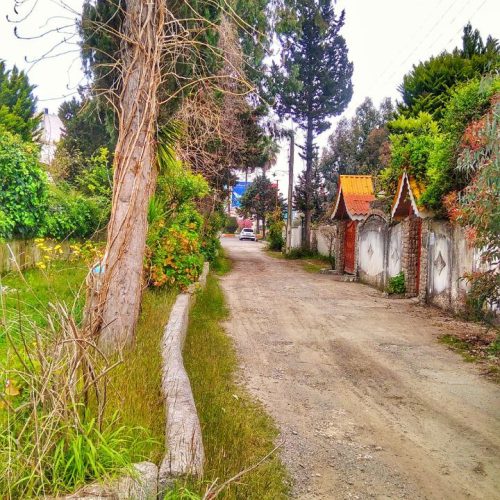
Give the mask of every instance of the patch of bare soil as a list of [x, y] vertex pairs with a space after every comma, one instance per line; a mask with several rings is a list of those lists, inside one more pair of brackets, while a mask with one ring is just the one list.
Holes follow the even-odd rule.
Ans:
[[240, 357], [242, 379], [255, 396], [262, 401], [279, 426], [285, 443], [282, 454], [294, 480], [294, 496], [301, 499], [400, 498], [423, 499], [500, 498], [500, 387], [483, 377], [480, 366], [465, 362], [437, 339], [469, 328], [468, 323], [457, 323], [432, 309], [419, 307], [412, 300], [390, 300], [372, 288], [359, 284], [334, 281], [327, 275], [306, 273], [299, 263], [267, 257], [260, 244], [226, 239], [224, 245], [234, 262], [233, 271], [221, 279], [232, 313], [226, 326], [236, 345]]

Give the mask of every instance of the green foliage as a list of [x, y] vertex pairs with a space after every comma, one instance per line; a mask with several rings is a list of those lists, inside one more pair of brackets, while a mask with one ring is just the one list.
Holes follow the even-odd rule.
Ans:
[[[0, 493], [4, 497], [19, 498], [26, 498], [45, 494], [49, 492], [54, 494], [72, 491], [91, 481], [115, 475], [124, 470], [131, 470], [132, 461], [135, 457], [135, 449], [143, 438], [142, 430], [116, 426], [115, 421], [100, 431], [94, 419], [88, 419], [79, 425], [67, 423], [67, 425], [54, 430], [43, 456], [37, 458], [42, 461], [34, 468], [30, 457], [37, 451], [35, 444], [41, 437], [36, 432], [34, 427], [23, 432], [21, 440], [17, 439], [17, 428], [11, 424], [0, 432]], [[37, 415], [43, 423], [44, 415]]]
[[147, 237], [146, 268], [149, 284], [156, 287], [169, 286], [177, 286], [185, 288], [197, 279], [201, 273], [204, 260], [204, 249], [208, 257], [216, 253], [214, 235], [217, 231], [218, 223], [214, 220], [204, 223], [207, 239], [203, 240], [204, 220], [196, 208], [194, 201], [208, 195], [208, 183], [199, 175], [193, 174], [178, 161], [173, 158], [169, 140], [165, 138], [165, 144], [157, 150], [160, 172], [156, 193], [149, 206], [148, 215], [149, 228]]
[[13, 134], [17, 134], [25, 141], [32, 141], [37, 132], [41, 119], [41, 115], [36, 113], [36, 99], [33, 94], [35, 86], [30, 84], [28, 77], [23, 71], [19, 71], [15, 65], [10, 71], [6, 69], [5, 62], [0, 60], [0, 129], [4, 128]]
[[90, 157], [86, 163], [86, 167], [79, 174], [75, 179], [75, 183], [80, 192], [88, 196], [100, 198], [104, 204], [110, 204], [112, 196], [112, 172], [109, 159], [109, 151], [105, 148], [100, 148], [95, 154]]
[[386, 289], [389, 294], [404, 294], [406, 291], [405, 277], [403, 272], [400, 272], [399, 274], [393, 277], [388, 280], [387, 288]]
[[43, 225], [37, 233], [41, 236], [45, 236], [59, 239], [74, 238], [86, 238], [91, 236], [107, 223], [109, 213], [107, 208], [102, 206], [96, 199], [87, 197], [65, 185], [61, 184], [58, 186], [51, 186], [49, 192], [47, 203], [47, 209]]
[[344, 11], [337, 17], [330, 1], [300, 0], [291, 0], [286, 2], [279, 15], [277, 30], [282, 49], [282, 68], [274, 67], [274, 72], [277, 76], [276, 84], [278, 113], [282, 116], [289, 116], [303, 129], [318, 134], [328, 129], [330, 125], [328, 118], [341, 113], [346, 107], [352, 96], [352, 87], [351, 78], [354, 66], [348, 60], [348, 52], [345, 40], [339, 33], [345, 22]]
[[237, 230], [239, 226], [238, 225], [237, 218], [233, 216], [228, 216], [226, 220], [226, 223], [224, 227], [224, 232], [230, 234], [234, 234]]
[[376, 174], [383, 168], [382, 155], [384, 151], [383, 147], [388, 139], [387, 121], [391, 119], [394, 113], [393, 104], [389, 98], [383, 100], [379, 108], [375, 107], [370, 98], [366, 98], [364, 102], [356, 108], [354, 116], [349, 120], [343, 118], [339, 121], [332, 134], [329, 136], [327, 146], [323, 151], [319, 166], [320, 171], [325, 180], [330, 200], [335, 196], [337, 188], [339, 174], [364, 174], [369, 173]]
[[313, 189], [311, 182], [313, 163], [315, 156], [315, 137], [328, 129], [331, 125], [330, 118], [339, 115], [344, 111], [352, 97], [353, 90], [352, 83], [353, 65], [348, 59], [348, 51], [346, 41], [340, 33], [345, 21], [344, 10], [337, 17], [331, 0], [287, 0], [279, 13], [277, 31], [282, 50], [281, 59], [281, 68], [273, 63], [273, 72], [275, 79], [276, 109], [280, 117], [291, 118], [305, 133], [304, 157], [306, 162], [306, 171], [304, 187], [305, 223], [306, 232], [305, 245], [309, 244]]
[[147, 256], [148, 278], [149, 283], [156, 287], [167, 285], [185, 288], [197, 279], [201, 273], [204, 259], [201, 249], [201, 239], [200, 234], [203, 222], [202, 218], [192, 203], [186, 203], [181, 206], [167, 219], [162, 217], [151, 224], [147, 239]]
[[2, 231], [0, 237], [6, 238], [17, 237], [29, 237], [37, 234], [45, 216], [47, 193], [47, 178], [38, 160], [39, 148], [31, 142], [23, 142], [20, 137], [12, 134], [0, 128], [0, 205], [2, 213], [0, 218]]
[[313, 258], [319, 256], [316, 252], [302, 248], [292, 248], [285, 256], [286, 259], [294, 260], [308, 258]]
[[[85, 160], [97, 154], [104, 148], [110, 151], [114, 150], [116, 132], [107, 108], [103, 107], [98, 99], [91, 99], [81, 94], [80, 100], [74, 98], [61, 104], [58, 114], [64, 126], [64, 134], [57, 147], [66, 150], [70, 155], [81, 154]], [[78, 175], [80, 171], [76, 163], [73, 168], [69, 170], [67, 179], [71, 181]]]
[[276, 185], [271, 182], [266, 176], [257, 176], [247, 189], [241, 198], [240, 203], [240, 212], [245, 216], [256, 216], [261, 219], [265, 219], [267, 214], [274, 211], [278, 207], [283, 207], [283, 201]]
[[221, 246], [220, 243], [220, 235], [225, 223], [226, 217], [221, 208], [209, 215], [205, 215], [201, 235], [202, 241], [201, 246], [201, 250], [204, 256], [205, 260], [212, 262], [218, 254]]
[[281, 251], [284, 244], [283, 233], [284, 223], [282, 214], [281, 210], [277, 209], [271, 214], [269, 218], [269, 230], [268, 235], [269, 249], [273, 251]]
[[403, 104], [400, 110], [406, 116], [416, 116], [422, 112], [430, 113], [435, 120], [441, 120], [444, 110], [451, 96], [449, 91], [456, 85], [496, 70], [500, 67], [500, 55], [497, 42], [490, 37], [484, 45], [477, 30], [473, 31], [470, 25], [464, 28], [463, 45], [463, 50], [456, 49], [451, 53], [445, 52], [413, 67], [412, 71], [405, 76], [399, 90], [402, 94]]
[[466, 128], [471, 122], [483, 116], [489, 107], [492, 96], [500, 91], [500, 77], [487, 77], [480, 80], [474, 80], [465, 84], [457, 86], [451, 94], [451, 98], [444, 109], [441, 127], [444, 133], [436, 136], [434, 146], [430, 153], [430, 160], [427, 173], [427, 188], [422, 197], [421, 202], [436, 211], [442, 210], [443, 197], [451, 191], [464, 189], [470, 179], [470, 174], [456, 168], [459, 159], [460, 145]]
[[311, 220], [314, 222], [318, 221], [324, 213], [327, 199], [325, 184], [320, 174], [318, 163], [315, 161], [312, 168], [310, 186], [310, 197], [306, 196], [307, 190], [305, 175], [305, 171], [299, 174], [298, 183], [294, 186], [293, 207], [294, 209], [304, 213], [309, 210], [311, 214]]
[[166, 417], [163, 398], [159, 397], [161, 393], [162, 379], [162, 356], [161, 345], [165, 326], [178, 293], [177, 288], [163, 289], [148, 288], [144, 291], [141, 301], [141, 310], [136, 331], [136, 340], [133, 347], [123, 352], [123, 363], [118, 366], [110, 372], [107, 393], [107, 403], [105, 408], [104, 421], [110, 420], [115, 412], [119, 412], [120, 418], [120, 424], [132, 428], [146, 428], [152, 439], [144, 442], [142, 446], [137, 448], [137, 452], [154, 463], [160, 463], [165, 453], [165, 433]]
[[422, 112], [415, 116], [401, 116], [389, 123], [391, 156], [389, 164], [381, 173], [380, 178], [383, 189], [388, 193], [395, 193], [398, 178], [405, 170], [423, 184], [426, 188], [419, 202], [439, 214], [443, 214], [443, 197], [451, 191], [463, 189], [471, 177], [464, 172], [456, 169], [463, 134], [468, 124], [484, 115], [490, 104], [492, 96], [500, 90], [500, 77], [487, 77], [480, 80], [474, 80], [458, 86], [452, 91], [442, 112], [443, 117], [439, 123], [434, 120], [430, 114]]

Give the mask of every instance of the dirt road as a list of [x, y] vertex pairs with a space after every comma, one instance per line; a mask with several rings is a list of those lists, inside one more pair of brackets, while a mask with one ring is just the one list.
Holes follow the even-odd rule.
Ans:
[[404, 301], [389, 300], [372, 288], [360, 284], [335, 282], [329, 276], [306, 273], [299, 263], [272, 258], [264, 253], [262, 244], [226, 238], [223, 243], [233, 261], [233, 271], [221, 280], [232, 312], [226, 328], [234, 339], [241, 359], [243, 379], [251, 391], [265, 406], [280, 427], [284, 441], [283, 457], [295, 482], [294, 496], [301, 499], [398, 498], [460, 499], [465, 498], [490, 499], [500, 498], [500, 387], [480, 376], [479, 369], [437, 342], [437, 337], [449, 328], [447, 318], [432, 310]]

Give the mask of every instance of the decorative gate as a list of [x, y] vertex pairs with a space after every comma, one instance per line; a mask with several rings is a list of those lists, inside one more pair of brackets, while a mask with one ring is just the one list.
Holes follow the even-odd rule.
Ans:
[[356, 221], [348, 221], [346, 227], [345, 233], [344, 250], [344, 272], [354, 274], [355, 252], [356, 230]]

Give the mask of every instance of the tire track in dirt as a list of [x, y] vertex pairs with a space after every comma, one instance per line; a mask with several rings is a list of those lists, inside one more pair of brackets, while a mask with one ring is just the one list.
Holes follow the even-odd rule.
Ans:
[[437, 327], [431, 313], [411, 303], [385, 299], [375, 290], [359, 284], [334, 282], [329, 277], [304, 272], [299, 263], [274, 259], [262, 252], [262, 245], [226, 239], [224, 243], [234, 263], [232, 272], [221, 280], [232, 313], [226, 326], [236, 345], [241, 361], [243, 381], [274, 417], [285, 440], [283, 456], [294, 480], [294, 495], [298, 498], [480, 498], [491, 499], [500, 498], [500, 398], [498, 386], [480, 376], [477, 369], [435, 341], [437, 336], [446, 332], [446, 325]]

